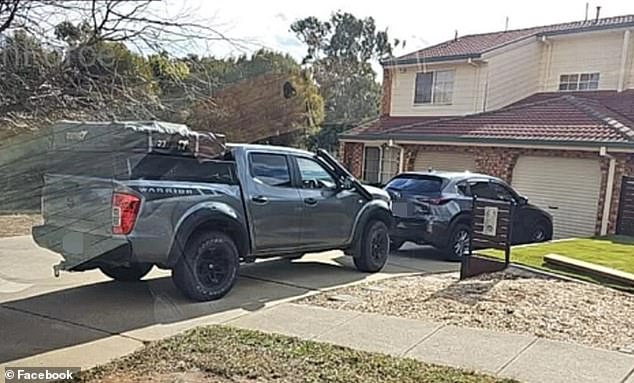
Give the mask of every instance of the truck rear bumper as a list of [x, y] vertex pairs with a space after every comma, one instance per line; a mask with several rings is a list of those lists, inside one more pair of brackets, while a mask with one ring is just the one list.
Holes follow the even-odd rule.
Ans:
[[60, 269], [76, 271], [92, 269], [97, 267], [101, 264], [126, 264], [130, 262], [132, 257], [131, 246], [125, 237], [120, 238], [76, 231], [61, 227], [49, 225], [41, 225], [32, 228], [32, 235], [35, 242], [42, 247], [61, 254], [65, 260], [60, 265]]

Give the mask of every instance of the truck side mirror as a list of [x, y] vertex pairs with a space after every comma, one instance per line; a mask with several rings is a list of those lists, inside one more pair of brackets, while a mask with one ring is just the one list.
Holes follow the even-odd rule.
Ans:
[[344, 190], [349, 190], [353, 189], [353, 186], [352, 181], [349, 177], [345, 177], [342, 182], [340, 187]]

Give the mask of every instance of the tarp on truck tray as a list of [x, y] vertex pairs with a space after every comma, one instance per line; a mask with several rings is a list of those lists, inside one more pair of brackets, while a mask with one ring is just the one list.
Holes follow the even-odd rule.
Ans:
[[225, 151], [224, 136], [217, 135], [207, 132], [197, 132], [190, 129], [185, 125], [158, 121], [125, 121], [103, 122], [91, 122], [67, 121], [63, 120], [54, 124], [46, 134], [49, 140], [49, 150], [54, 151], [126, 152], [174, 154], [192, 156], [199, 158], [215, 158]]

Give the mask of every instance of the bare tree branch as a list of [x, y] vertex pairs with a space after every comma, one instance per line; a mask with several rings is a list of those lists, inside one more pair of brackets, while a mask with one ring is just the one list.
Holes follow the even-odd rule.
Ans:
[[5, 19], [0, 26], [0, 33], [1, 33], [9, 28], [13, 22], [18, 12], [20, 5], [20, 0], [0, 0], [0, 20]]

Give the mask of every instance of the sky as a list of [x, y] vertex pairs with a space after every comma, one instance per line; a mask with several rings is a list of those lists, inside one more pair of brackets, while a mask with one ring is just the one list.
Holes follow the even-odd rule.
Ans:
[[[225, 43], [214, 43], [205, 48], [208, 54], [223, 57], [244, 53], [262, 46], [290, 54], [300, 60], [305, 54], [305, 48], [289, 29], [290, 24], [295, 20], [309, 16], [315, 16], [325, 20], [333, 11], [340, 10], [349, 12], [360, 18], [370, 16], [374, 18], [379, 29], [387, 29], [391, 38], [398, 38], [406, 41], [405, 47], [395, 50], [396, 55], [408, 53], [453, 38], [456, 30], [462, 35], [504, 30], [507, 16], [509, 29], [515, 29], [564, 22], [584, 20], [587, 0], [508, 0], [504, 1], [480, 0], [403, 1], [319, 0], [310, 2], [286, 0], [255, 1], [241, 0], [187, 0], [187, 10], [206, 20], [229, 37], [248, 40], [249, 44], [236, 47]], [[602, 0], [589, 2], [589, 17], [594, 18], [597, 6], [601, 6], [600, 17], [634, 14], [634, 0]], [[172, 2], [170, 6], [184, 7], [182, 2], [167, 0]]]

